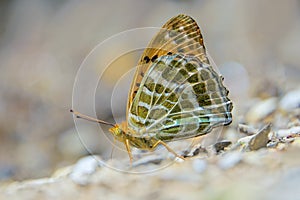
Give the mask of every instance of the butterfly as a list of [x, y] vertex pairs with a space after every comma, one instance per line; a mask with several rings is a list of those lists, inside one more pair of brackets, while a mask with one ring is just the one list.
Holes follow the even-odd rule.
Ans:
[[181, 14], [168, 20], [150, 42], [140, 58], [129, 93], [127, 106], [126, 121], [119, 124], [114, 124], [97, 119], [91, 118], [76, 111], [71, 110], [77, 118], [82, 118], [113, 126], [109, 130], [116, 140], [124, 143], [128, 153], [131, 163], [133, 159], [130, 147], [134, 147], [145, 150], [154, 150], [159, 144], [163, 146], [177, 157], [182, 158], [182, 156], [177, 153], [167, 145], [167, 142], [197, 137], [208, 133], [215, 127], [229, 125], [232, 121], [232, 103], [228, 96], [228, 91], [223, 84], [223, 77], [218, 74], [213, 68], [208, 58], [200, 29], [194, 19], [187, 15]]

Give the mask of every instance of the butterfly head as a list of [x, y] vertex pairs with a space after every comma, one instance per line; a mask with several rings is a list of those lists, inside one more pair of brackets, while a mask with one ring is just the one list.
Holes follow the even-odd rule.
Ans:
[[124, 121], [123, 123], [114, 125], [113, 127], [109, 129], [109, 130], [116, 139], [120, 141], [124, 141], [125, 139], [126, 132], [125, 134], [126, 127], [126, 123]]

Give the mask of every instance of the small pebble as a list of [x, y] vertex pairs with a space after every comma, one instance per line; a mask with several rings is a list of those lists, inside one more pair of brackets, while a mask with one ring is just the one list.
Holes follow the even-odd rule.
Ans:
[[192, 157], [197, 156], [201, 153], [205, 154], [206, 156], [208, 152], [207, 149], [202, 146], [202, 144], [198, 144], [194, 146], [193, 146], [191, 150], [186, 150], [188, 151], [183, 152], [184, 157]]
[[236, 144], [235, 143], [231, 149], [236, 149], [241, 146], [243, 150], [251, 150], [251, 151], [260, 149], [261, 148], [266, 147], [269, 141], [270, 141], [269, 136], [271, 129], [271, 124], [269, 124], [260, 130], [254, 135], [244, 137], [239, 139]]
[[300, 134], [300, 126], [297, 126], [293, 127], [289, 129], [282, 129], [278, 130], [276, 135], [278, 138], [287, 137], [292, 136], [290, 135]]
[[254, 123], [259, 121], [265, 118], [276, 110], [276, 108], [277, 98], [273, 97], [265, 100], [263, 100], [257, 103], [250, 109], [246, 115], [246, 120], [249, 122]]
[[270, 141], [267, 145], [266, 147], [269, 148], [274, 148], [278, 145], [278, 141], [277, 140], [275, 141]]
[[250, 126], [243, 124], [238, 124], [238, 129], [240, 132], [245, 134], [249, 136], [249, 135], [253, 135], [257, 133], [258, 131], [258, 130], [254, 128], [251, 126]]
[[218, 142], [213, 145], [216, 152], [219, 153], [222, 151], [224, 151], [225, 148], [232, 144], [232, 142], [227, 140], [222, 141]]
[[280, 100], [279, 105], [280, 108], [286, 111], [293, 111], [295, 109], [300, 107], [300, 89], [296, 90], [294, 90], [289, 92]]
[[89, 182], [89, 178], [92, 173], [94, 173], [99, 165], [99, 158], [95, 156], [89, 156], [87, 157], [81, 158], [75, 165], [70, 175], [70, 178], [76, 183], [80, 185], [87, 185]]
[[271, 130], [271, 124], [268, 124], [268, 125], [261, 129], [257, 134], [253, 135], [253, 136], [249, 142], [249, 146], [248, 146], [250, 150], [257, 150], [261, 148], [266, 147], [268, 142], [269, 142], [269, 134]]

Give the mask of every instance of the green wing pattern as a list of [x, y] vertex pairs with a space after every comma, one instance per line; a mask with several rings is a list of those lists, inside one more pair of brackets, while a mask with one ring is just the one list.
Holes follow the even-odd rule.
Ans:
[[228, 90], [223, 86], [222, 79], [208, 63], [201, 62], [197, 56], [179, 54], [160, 56], [153, 64], [152, 64], [142, 80], [138, 91], [129, 110], [128, 125], [136, 134], [155, 136], [157, 138], [166, 141], [193, 137], [205, 134], [211, 131], [213, 127], [230, 124], [232, 120], [231, 112], [232, 108], [232, 104], [228, 97]]

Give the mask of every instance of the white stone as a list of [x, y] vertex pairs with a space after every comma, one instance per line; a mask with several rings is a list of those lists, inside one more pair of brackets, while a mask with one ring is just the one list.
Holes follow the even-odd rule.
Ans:
[[90, 156], [82, 158], [74, 165], [73, 170], [70, 175], [70, 178], [76, 183], [80, 185], [85, 185], [89, 183], [89, 179], [90, 175], [94, 173], [99, 165], [100, 162], [99, 161], [97, 156]]
[[276, 110], [276, 108], [277, 98], [273, 97], [265, 100], [260, 101], [249, 110], [246, 116], [247, 121], [250, 122], [254, 123], [259, 121], [263, 119], [269, 115]]
[[284, 110], [287, 111], [291, 111], [295, 109], [300, 107], [300, 89], [296, 90], [294, 90], [287, 93], [281, 100], [279, 104], [279, 107]]

